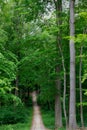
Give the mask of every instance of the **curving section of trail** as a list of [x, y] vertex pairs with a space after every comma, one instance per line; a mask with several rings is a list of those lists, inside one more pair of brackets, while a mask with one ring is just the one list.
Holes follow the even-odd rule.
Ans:
[[40, 108], [37, 103], [37, 95], [35, 91], [32, 93], [33, 109], [33, 112], [34, 110], [33, 115], [32, 126], [30, 130], [48, 130], [47, 127], [46, 129], [43, 123], [40, 111]]

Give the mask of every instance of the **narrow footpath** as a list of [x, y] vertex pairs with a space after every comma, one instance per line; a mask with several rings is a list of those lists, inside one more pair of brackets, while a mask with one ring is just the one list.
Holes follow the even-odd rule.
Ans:
[[32, 93], [33, 109], [33, 112], [34, 110], [33, 115], [32, 126], [30, 130], [48, 130], [47, 127], [46, 129], [43, 123], [40, 111], [40, 108], [37, 103], [37, 95], [35, 91]]

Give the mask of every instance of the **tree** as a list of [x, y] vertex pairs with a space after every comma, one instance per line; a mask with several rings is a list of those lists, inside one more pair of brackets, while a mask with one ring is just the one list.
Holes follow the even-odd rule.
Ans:
[[76, 102], [76, 95], [75, 90], [76, 92], [75, 87], [75, 45], [74, 41], [75, 33], [75, 28], [74, 23], [75, 25], [74, 10], [75, 0], [70, 0], [70, 97], [69, 112], [69, 130], [75, 130], [76, 128], [76, 110], [75, 106]]
[[[59, 74], [61, 70], [61, 66], [59, 65], [60, 66], [56, 66], [56, 72], [58, 76], [57, 75], [56, 84], [56, 88], [58, 92], [57, 93], [55, 97], [55, 130], [56, 130], [61, 127], [62, 127], [62, 116], [61, 101], [61, 79]], [[60, 46], [62, 38], [61, 34], [62, 36], [61, 31], [61, 27], [62, 23], [61, 19], [62, 7], [62, 0], [58, 0], [56, 1], [54, 0], [55, 7], [56, 11], [56, 22], [57, 26], [59, 29], [57, 35], [57, 39], [56, 43], [57, 45], [56, 46], [57, 50], [57, 54], [61, 56], [60, 52], [60, 48], [61, 44]], [[58, 60], [57, 61], [58, 63]]]

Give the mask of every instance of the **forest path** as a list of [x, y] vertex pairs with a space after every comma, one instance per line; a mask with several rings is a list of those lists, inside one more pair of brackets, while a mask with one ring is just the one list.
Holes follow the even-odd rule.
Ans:
[[33, 117], [31, 129], [29, 130], [48, 130], [47, 127], [46, 129], [43, 123], [40, 111], [40, 108], [37, 103], [37, 95], [35, 91], [32, 93], [33, 109], [34, 113], [33, 111]]

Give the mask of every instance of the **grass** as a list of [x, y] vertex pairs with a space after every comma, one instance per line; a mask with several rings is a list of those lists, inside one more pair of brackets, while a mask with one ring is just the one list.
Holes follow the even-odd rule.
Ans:
[[30, 127], [28, 123], [23, 123], [25, 124], [19, 123], [18, 124], [10, 125], [4, 125], [0, 127], [0, 130], [29, 130], [29, 126]]
[[24, 123], [20, 123], [7, 125], [2, 125], [0, 126], [0, 130], [30, 130], [32, 119], [32, 109], [29, 108], [29, 116], [26, 122]]
[[53, 130], [54, 130], [55, 119], [54, 118], [54, 112], [52, 111], [42, 111], [42, 116], [44, 124], [48, 129]]
[[[32, 109], [29, 108], [29, 116], [27, 120], [27, 122], [23, 123], [12, 124], [8, 125], [4, 125], [0, 126], [0, 130], [30, 130], [31, 125], [32, 121]], [[43, 121], [46, 127], [51, 130], [54, 130], [54, 123], [55, 125], [54, 121], [55, 123], [54, 116], [54, 112], [52, 111], [44, 111], [44, 110], [41, 112], [42, 114]], [[59, 129], [62, 130], [66, 130], [64, 129]]]
[[[54, 111], [42, 111], [41, 114], [42, 112], [42, 116], [44, 124], [46, 127], [47, 128], [50, 130], [55, 130], [55, 120]], [[59, 128], [61, 129], [57, 129], [60, 130], [67, 130], [64, 128]]]

